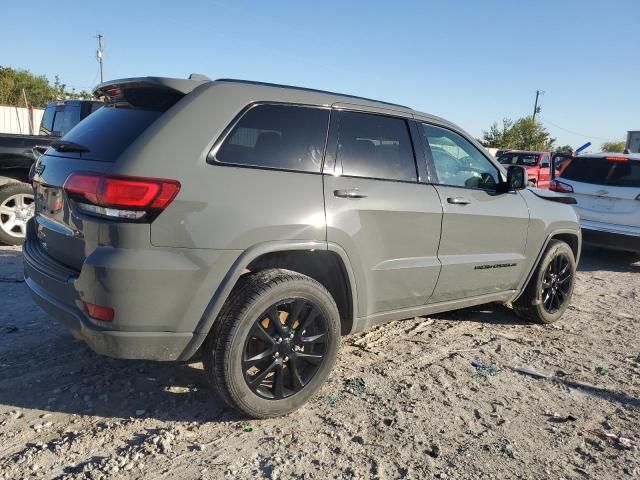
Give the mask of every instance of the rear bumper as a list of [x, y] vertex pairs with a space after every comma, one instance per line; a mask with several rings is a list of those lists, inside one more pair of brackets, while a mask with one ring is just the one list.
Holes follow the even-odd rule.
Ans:
[[[211, 295], [206, 291], [200, 296], [194, 294], [193, 287], [207, 268], [184, 267], [184, 263], [176, 265], [174, 252], [157, 249], [150, 251], [121, 250], [112, 248], [98, 249], [88, 257], [81, 272], [70, 269], [51, 258], [33, 235], [33, 225], [30, 221], [23, 252], [25, 281], [34, 300], [50, 315], [69, 328], [76, 337], [84, 341], [97, 353], [116, 358], [156, 360], [161, 361], [188, 360], [206, 337], [206, 332], [197, 332], [196, 327]], [[117, 315], [113, 322], [103, 322], [92, 319], [84, 312], [83, 301], [113, 307]]]
[[636, 235], [611, 231], [590, 229], [583, 226], [582, 231], [583, 242], [588, 245], [598, 246], [602, 248], [640, 253], [640, 235]]
[[142, 359], [164, 361], [181, 360], [189, 345], [194, 339], [194, 333], [144, 332], [116, 331], [100, 329], [94, 326], [89, 318], [79, 309], [74, 306], [66, 304], [49, 294], [38, 282], [34, 277], [38, 276], [25, 258], [25, 281], [34, 300], [50, 315], [70, 329], [75, 337], [84, 341], [97, 353], [111, 357], [125, 359]]

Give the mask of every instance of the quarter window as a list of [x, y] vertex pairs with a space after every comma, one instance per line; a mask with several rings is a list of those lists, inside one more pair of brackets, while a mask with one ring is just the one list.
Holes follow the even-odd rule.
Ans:
[[247, 111], [229, 134], [216, 154], [216, 160], [223, 163], [310, 172], [320, 172], [330, 111], [323, 109], [298, 106], [265, 104], [256, 106]]
[[464, 187], [468, 188], [495, 189], [500, 177], [498, 170], [479, 150], [462, 136], [450, 130], [422, 123], [424, 137], [432, 156], [439, 184]]
[[342, 165], [342, 175], [383, 179], [409, 181], [417, 181], [417, 176], [413, 151], [406, 120], [378, 115], [354, 112], [341, 112], [339, 122], [339, 135], [337, 157], [337, 165]]

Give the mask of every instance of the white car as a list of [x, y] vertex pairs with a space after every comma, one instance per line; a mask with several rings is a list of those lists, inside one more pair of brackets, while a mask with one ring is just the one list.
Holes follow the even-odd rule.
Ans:
[[584, 242], [606, 248], [640, 253], [640, 154], [604, 153], [581, 155], [573, 159], [560, 176], [551, 182], [550, 189], [570, 195], [578, 201], [575, 207], [579, 213]]

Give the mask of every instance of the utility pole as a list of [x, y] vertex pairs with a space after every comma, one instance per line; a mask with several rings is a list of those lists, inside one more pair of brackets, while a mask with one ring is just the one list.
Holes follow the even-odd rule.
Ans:
[[535, 121], [536, 114], [541, 112], [541, 108], [538, 104], [539, 98], [542, 94], [543, 96], [545, 92], [541, 90], [536, 90], [536, 95], [533, 114], [533, 120]]
[[100, 83], [103, 83], [103, 50], [104, 52], [103, 45], [103, 34], [99, 32], [97, 36], [98, 40], [98, 48], [96, 52], [96, 58], [99, 63], [100, 67]]

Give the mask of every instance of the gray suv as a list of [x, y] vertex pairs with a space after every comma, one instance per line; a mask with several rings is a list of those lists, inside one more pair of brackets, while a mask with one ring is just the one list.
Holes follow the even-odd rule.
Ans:
[[117, 80], [99, 85], [93, 92], [108, 104], [81, 123], [41, 157], [35, 168], [36, 215], [28, 224], [24, 253], [26, 282], [37, 302], [98, 353], [120, 358], [185, 361], [202, 357], [208, 375], [228, 404], [255, 418], [283, 415], [301, 406], [326, 381], [338, 352], [340, 337], [385, 322], [493, 302], [512, 304], [516, 313], [527, 320], [548, 323], [559, 319], [570, 301], [581, 244], [580, 228], [569, 198], [553, 192], [525, 189], [526, 173], [520, 166], [502, 167], [470, 136], [448, 121], [398, 105], [316, 90], [235, 80], [210, 80], [194, 74], [188, 80], [152, 77]]

